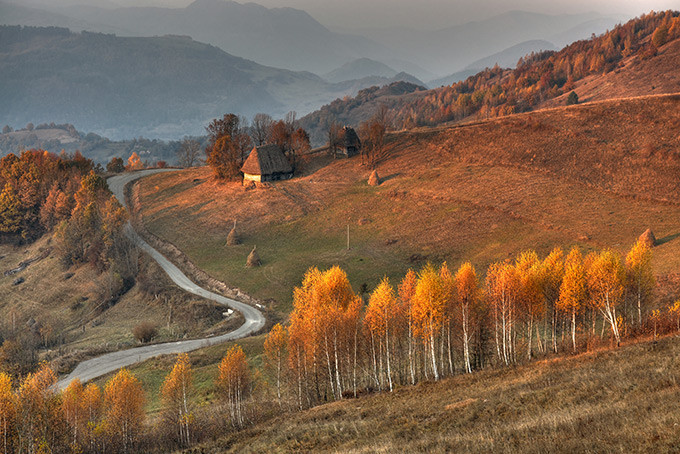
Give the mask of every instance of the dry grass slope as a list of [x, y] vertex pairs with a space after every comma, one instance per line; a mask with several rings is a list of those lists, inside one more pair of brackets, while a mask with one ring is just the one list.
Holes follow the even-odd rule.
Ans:
[[655, 342], [646, 342], [625, 346], [618, 350], [605, 350], [563, 359], [546, 360], [514, 368], [487, 371], [399, 389], [394, 392], [331, 403], [299, 413], [280, 417], [193, 450], [203, 453], [232, 452], [480, 452], [534, 453], [557, 452], [675, 452], [680, 448], [680, 339], [674, 336]]
[[[680, 96], [664, 96], [594, 103], [507, 117], [466, 126], [400, 132], [390, 136], [390, 157], [377, 166], [383, 182], [378, 188], [366, 185], [370, 170], [360, 165], [360, 159], [336, 160], [320, 157], [307, 164], [305, 176], [248, 192], [236, 183], [216, 183], [205, 168], [153, 176], [140, 182], [143, 220], [153, 233], [175, 244], [197, 264], [218, 279], [235, 285], [263, 300], [271, 298], [283, 303], [278, 309], [288, 311], [292, 290], [309, 266], [327, 267], [337, 263], [347, 270], [355, 289], [365, 282], [370, 290], [383, 275], [399, 280], [410, 267], [420, 267], [426, 260], [456, 263], [470, 259], [478, 268], [531, 247], [546, 255], [552, 247], [579, 245], [586, 251], [607, 246], [626, 251], [646, 228], [652, 228], [661, 241], [655, 249], [654, 269], [661, 274], [680, 268], [680, 246], [677, 220], [680, 214]], [[264, 266], [245, 271], [245, 258], [256, 243]], [[224, 241], [236, 218], [242, 245], [227, 247]], [[350, 250], [346, 249], [347, 224], [350, 228]]]

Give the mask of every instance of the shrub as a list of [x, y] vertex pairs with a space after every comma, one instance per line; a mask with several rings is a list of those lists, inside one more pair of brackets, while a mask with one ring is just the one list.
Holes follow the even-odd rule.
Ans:
[[143, 322], [138, 325], [134, 327], [132, 332], [134, 336], [139, 342], [143, 343], [147, 343], [157, 336], [157, 329], [155, 325], [150, 322]]

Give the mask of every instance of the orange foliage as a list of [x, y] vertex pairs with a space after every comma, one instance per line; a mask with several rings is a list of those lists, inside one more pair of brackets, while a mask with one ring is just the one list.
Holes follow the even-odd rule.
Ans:
[[244, 352], [240, 346], [236, 345], [229, 349], [219, 366], [218, 386], [220, 389], [229, 406], [232, 424], [236, 426], [241, 426], [244, 422], [244, 400], [247, 398], [250, 384], [250, 373]]
[[129, 452], [133, 447], [146, 415], [144, 410], [145, 400], [144, 392], [138, 379], [131, 374], [127, 369], [121, 369], [116, 375], [107, 382], [104, 391], [104, 416], [106, 432], [121, 445], [119, 447], [122, 452]]
[[190, 428], [193, 417], [190, 411], [191, 406], [190, 401], [192, 391], [193, 379], [190, 360], [188, 354], [184, 353], [179, 355], [174, 365], [172, 370], [165, 379], [161, 388], [161, 394], [166, 410], [166, 415], [174, 425], [178, 428], [178, 432], [180, 444], [187, 446], [190, 444]]

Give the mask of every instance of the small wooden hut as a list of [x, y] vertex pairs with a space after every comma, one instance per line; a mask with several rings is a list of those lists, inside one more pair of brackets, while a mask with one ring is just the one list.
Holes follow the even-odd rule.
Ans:
[[339, 134], [338, 141], [338, 146], [335, 153], [348, 157], [351, 157], [358, 154], [361, 148], [361, 142], [357, 134], [354, 129], [348, 126], [344, 126]]
[[244, 181], [264, 182], [290, 179], [293, 175], [293, 170], [280, 147], [278, 145], [270, 144], [256, 147], [252, 150], [241, 169], [244, 174]]

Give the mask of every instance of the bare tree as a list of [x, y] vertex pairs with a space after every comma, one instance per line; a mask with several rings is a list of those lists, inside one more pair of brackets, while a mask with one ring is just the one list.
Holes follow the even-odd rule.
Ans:
[[360, 134], [363, 140], [362, 145], [362, 163], [373, 169], [381, 161], [386, 158], [386, 153], [385, 140], [387, 132], [391, 127], [391, 118], [389, 111], [385, 105], [380, 105], [373, 117], [360, 125]]
[[341, 134], [342, 129], [339, 123], [332, 121], [329, 125], [327, 134], [328, 140], [329, 154], [335, 155], [337, 149], [340, 144], [339, 142]]
[[252, 124], [250, 129], [252, 138], [255, 144], [258, 146], [262, 145], [270, 141], [271, 131], [274, 121], [270, 115], [263, 113], [258, 113], [253, 117]]
[[184, 137], [177, 152], [178, 162], [181, 167], [192, 167], [200, 162], [201, 145], [199, 141], [188, 137]]
[[305, 143], [305, 138], [308, 145], [309, 141], [307, 133], [301, 128], [297, 128], [296, 112], [292, 111], [287, 113], [283, 119], [273, 123], [270, 129], [270, 141], [275, 144], [279, 145], [294, 169], [297, 161], [297, 156], [298, 152], [304, 151]]

